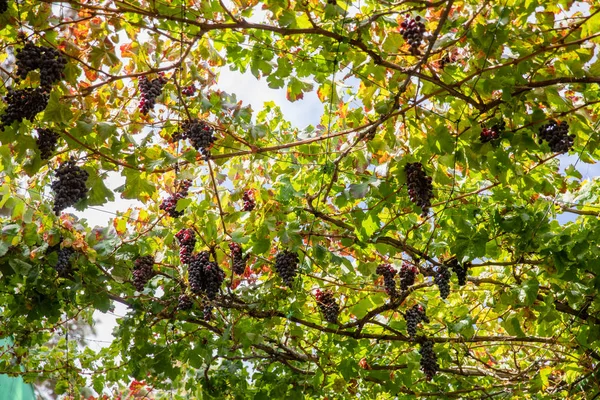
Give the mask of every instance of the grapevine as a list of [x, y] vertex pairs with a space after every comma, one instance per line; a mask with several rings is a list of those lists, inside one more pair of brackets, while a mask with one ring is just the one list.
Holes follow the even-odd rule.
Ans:
[[539, 139], [539, 144], [543, 144], [543, 140], [547, 142], [552, 152], [559, 153], [567, 153], [572, 147], [576, 136], [573, 134], [569, 135], [569, 126], [567, 122], [550, 121], [549, 123], [540, 127], [538, 135]]
[[434, 351], [433, 342], [429, 340], [426, 340], [420, 343], [420, 348], [419, 352], [421, 356], [420, 365], [421, 365], [421, 369], [425, 374], [428, 381], [432, 379], [439, 370], [439, 366], [437, 361], [437, 357]]
[[21, 79], [25, 79], [30, 71], [39, 69], [40, 73], [40, 87], [49, 90], [52, 85], [63, 77], [63, 72], [67, 62], [60, 52], [54, 48], [42, 46], [37, 46], [30, 42], [27, 42], [22, 49], [17, 50], [16, 59], [17, 70], [16, 73]]
[[438, 270], [434, 277], [434, 283], [438, 286], [441, 298], [446, 299], [450, 293], [450, 287], [449, 283], [451, 274], [447, 266], [441, 265]]
[[320, 309], [324, 316], [325, 320], [331, 323], [338, 323], [340, 308], [335, 299], [332, 292], [327, 290], [326, 291], [316, 290], [316, 297], [317, 303]]
[[166, 199], [162, 201], [159, 207], [161, 210], [166, 211], [168, 215], [174, 218], [177, 218], [183, 215], [183, 211], [177, 211], [177, 201], [184, 198], [188, 195], [191, 184], [191, 180], [183, 180], [177, 192]]
[[398, 272], [389, 264], [380, 264], [376, 269], [376, 273], [384, 277], [384, 283], [385, 289], [387, 293], [392, 299], [397, 296], [396, 283], [394, 277]]
[[10, 126], [13, 122], [18, 121], [27, 120], [32, 121], [38, 113], [44, 111], [48, 104], [49, 96], [47, 92], [41, 88], [24, 88], [26, 89], [15, 90], [9, 89], [7, 95], [3, 98], [8, 105], [4, 113], [0, 118], [0, 129], [4, 129], [6, 126]]
[[426, 314], [424, 307], [421, 305], [415, 305], [408, 310], [407, 310], [405, 314], [405, 318], [407, 325], [407, 331], [410, 337], [413, 338], [415, 337], [417, 330], [417, 325], [422, 321], [428, 323], [430, 322]]
[[410, 50], [411, 54], [416, 55], [420, 54], [419, 48], [422, 42], [425, 30], [425, 26], [423, 22], [422, 23], [420, 15], [414, 18], [407, 16], [405, 20], [400, 24], [401, 28], [400, 33], [410, 46]]
[[275, 269], [278, 274], [287, 286], [291, 288], [293, 284], [295, 275], [296, 275], [298, 266], [299, 259], [297, 254], [287, 250], [279, 252], [276, 256], [275, 265]]
[[410, 200], [422, 209], [422, 216], [426, 216], [431, 203], [431, 199], [433, 198], [433, 193], [432, 178], [427, 176], [423, 168], [421, 163], [408, 163], [405, 168], [405, 171], [407, 179], [408, 192]]
[[72, 159], [61, 164], [56, 171], [56, 179], [51, 183], [51, 187], [55, 194], [53, 210], [57, 216], [61, 211], [68, 207], [73, 205], [78, 201], [85, 198], [88, 192], [86, 184], [89, 173], [76, 165]]
[[400, 279], [400, 286], [402, 291], [407, 290], [410, 286], [414, 284], [415, 280], [418, 270], [416, 266], [411, 265], [407, 263], [403, 263], [401, 267], [399, 275]]
[[49, 159], [54, 151], [58, 141], [59, 137], [57, 133], [50, 129], [37, 128], [38, 136], [36, 140], [36, 143], [40, 154], [40, 158], [44, 160]]
[[138, 108], [139, 106], [140, 111], [143, 115], [147, 115], [149, 111], [153, 109], [156, 102], [156, 98], [160, 96], [162, 93], [163, 86], [166, 84], [167, 80], [162, 71], [157, 78], [150, 80], [145, 76], [141, 76], [139, 79], [138, 86], [141, 93], [141, 97]]

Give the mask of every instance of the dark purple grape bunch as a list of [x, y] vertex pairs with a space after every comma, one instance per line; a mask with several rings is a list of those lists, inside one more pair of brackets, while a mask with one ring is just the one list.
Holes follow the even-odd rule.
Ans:
[[332, 292], [328, 290], [322, 291], [318, 288], [315, 295], [319, 307], [326, 321], [337, 325], [340, 311], [340, 308]]
[[210, 257], [209, 252], [203, 251], [193, 256], [189, 264], [188, 273], [188, 280], [190, 288], [193, 293], [199, 294], [203, 293], [211, 300], [215, 299], [225, 278], [225, 272], [214, 262], [210, 261]]
[[445, 299], [449, 296], [450, 292], [450, 284], [449, 284], [451, 276], [451, 272], [446, 265], [441, 265], [435, 274], [434, 279], [435, 284], [438, 286], [441, 299]]
[[243, 210], [246, 211], [252, 211], [255, 207], [255, 202], [253, 190], [245, 190], [242, 196], [243, 206]]
[[143, 291], [146, 284], [154, 275], [153, 267], [154, 263], [154, 258], [151, 256], [140, 256], [134, 261], [133, 278], [133, 285], [139, 292]]
[[410, 53], [413, 55], [421, 55], [419, 48], [421, 45], [425, 31], [425, 24], [421, 20], [420, 16], [415, 17], [414, 19], [410, 16], [406, 14], [405, 20], [400, 24], [401, 28], [400, 32], [404, 39], [410, 46]]
[[452, 269], [456, 275], [460, 286], [464, 286], [466, 284], [467, 276], [467, 271], [471, 264], [469, 263], [465, 263], [461, 265], [455, 257], [452, 258], [445, 263], [448, 267]]
[[64, 56], [57, 50], [51, 47], [37, 46], [30, 42], [26, 42], [24, 47], [18, 50], [16, 56], [17, 76], [21, 79], [25, 79], [30, 71], [39, 70], [40, 78], [40, 87], [49, 90], [54, 83], [65, 77], [63, 72], [67, 62]]
[[209, 302], [205, 302], [203, 306], [203, 319], [208, 322], [209, 320], [210, 322], [213, 318], [213, 312], [212, 314], [213, 307]]
[[196, 244], [196, 235], [193, 229], [189, 228], [181, 229], [175, 236], [179, 242], [180, 246], [179, 256], [182, 264], [188, 264], [191, 262], [195, 244]]
[[553, 120], [546, 124], [540, 127], [538, 132], [539, 144], [543, 144], [543, 140], [547, 142], [552, 152], [557, 153], [566, 153], [570, 151], [574, 143], [576, 136], [573, 134], [569, 135], [569, 126], [567, 122], [558, 122]]
[[41, 160], [46, 160], [51, 157], [56, 147], [59, 137], [59, 135], [51, 129], [41, 128], [37, 128], [37, 132], [38, 136], [36, 140], [36, 144], [38, 148]]
[[499, 121], [501, 122], [495, 124], [489, 128], [484, 127], [481, 132], [480, 137], [480, 142], [485, 143], [499, 139], [504, 132], [506, 128], [506, 123], [503, 121]]
[[405, 167], [406, 178], [407, 180], [408, 192], [410, 200], [422, 209], [421, 216], [426, 217], [431, 204], [431, 200], [433, 197], [433, 191], [432, 178], [427, 176], [421, 163], [416, 162], [414, 163], [407, 163]]
[[4, 112], [0, 118], [0, 130], [4, 130], [5, 126], [10, 126], [13, 122], [26, 120], [33, 121], [37, 114], [45, 110], [48, 104], [49, 98], [48, 92], [42, 88], [27, 88], [17, 90], [9, 89], [7, 94], [3, 99], [8, 105]]
[[183, 294], [179, 295], [178, 299], [177, 310], [183, 311], [190, 310], [193, 306], [193, 300], [187, 294], [183, 293]]
[[228, 244], [230, 249], [233, 267], [233, 272], [236, 274], [241, 275], [245, 273], [247, 257], [244, 258], [242, 248], [238, 243], [232, 242]]
[[401, 267], [399, 273], [401, 290], [404, 291], [408, 290], [408, 288], [414, 284], [417, 275], [419, 271], [417, 267], [404, 262]]
[[0, 0], [0, 15], [8, 10], [8, 0]]
[[430, 321], [426, 314], [425, 308], [421, 305], [415, 305], [408, 310], [407, 310], [404, 316], [407, 324], [407, 331], [411, 339], [416, 336], [418, 323], [422, 322], [429, 323]]
[[193, 83], [192, 84], [181, 89], [181, 93], [186, 96], [193, 96], [196, 92], [197, 89]]
[[159, 207], [161, 210], [166, 211], [168, 215], [174, 218], [177, 218], [183, 215], [184, 211], [177, 211], [177, 201], [184, 198], [188, 195], [190, 186], [191, 186], [192, 182], [191, 180], [183, 180], [181, 183], [177, 192], [162, 201]]
[[396, 289], [396, 283], [394, 278], [397, 272], [390, 264], [380, 264], [376, 269], [376, 273], [383, 276], [385, 289], [387, 294], [393, 299], [397, 297], [398, 293]]
[[214, 128], [204, 121], [201, 121], [194, 119], [185, 122], [181, 127], [181, 132], [173, 136], [173, 141], [189, 139], [193, 147], [203, 155], [207, 161], [210, 157], [210, 149], [216, 140], [214, 136]]
[[55, 264], [54, 268], [57, 272], [60, 277], [64, 277], [68, 276], [71, 271], [71, 259], [75, 253], [74, 249], [70, 247], [64, 247], [59, 249], [57, 253], [58, 257], [57, 263]]
[[61, 164], [55, 174], [57, 179], [51, 183], [51, 188], [55, 193], [53, 210], [57, 216], [61, 211], [68, 207], [87, 197], [88, 190], [86, 183], [89, 175], [88, 172], [77, 166], [74, 160], [72, 159]]
[[142, 115], [147, 115], [154, 107], [156, 100], [162, 93], [163, 87], [166, 83], [168, 81], [163, 72], [158, 72], [158, 78], [150, 80], [144, 75], [139, 78], [138, 84], [141, 94], [141, 98], [138, 106]]
[[433, 342], [429, 340], [425, 340], [420, 343], [420, 348], [419, 352], [421, 356], [420, 365], [422, 370], [426, 376], [428, 381], [432, 379], [439, 370], [439, 364], [438, 366], [437, 356], [434, 351]]
[[297, 253], [286, 250], [283, 250], [276, 255], [275, 264], [275, 269], [277, 273], [281, 278], [286, 285], [291, 288], [293, 285], [295, 276], [296, 276], [299, 263], [299, 258]]

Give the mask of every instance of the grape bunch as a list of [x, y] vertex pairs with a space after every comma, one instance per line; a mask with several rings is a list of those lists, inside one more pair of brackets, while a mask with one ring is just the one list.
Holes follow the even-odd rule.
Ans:
[[243, 203], [243, 210], [246, 211], [252, 211], [255, 207], [255, 202], [252, 190], [245, 190], [242, 197]]
[[338, 319], [340, 308], [338, 304], [331, 291], [327, 290], [326, 291], [316, 290], [316, 297], [317, 303], [320, 309], [324, 316], [325, 320], [331, 323], [338, 323]]
[[446, 299], [450, 293], [450, 287], [449, 283], [451, 276], [450, 271], [446, 265], [441, 265], [438, 270], [434, 277], [434, 282], [438, 287], [440, 292], [440, 296], [442, 299]]
[[133, 285], [139, 292], [143, 291], [146, 284], [154, 275], [153, 267], [154, 263], [154, 258], [151, 256], [141, 256], [136, 259], [134, 263], [133, 278]]
[[400, 33], [410, 46], [410, 51], [412, 55], [419, 55], [420, 53], [419, 48], [423, 39], [424, 34], [425, 30], [425, 26], [421, 19], [420, 15], [414, 18], [407, 15], [405, 20], [400, 24], [401, 28]]
[[191, 309], [193, 306], [193, 302], [191, 298], [187, 295], [185, 294], [181, 294], [178, 298], [177, 310], [182, 310], [182, 311]]
[[420, 348], [419, 352], [421, 356], [420, 364], [421, 366], [421, 370], [425, 373], [427, 380], [431, 380], [438, 371], [439, 370], [439, 366], [437, 361], [437, 357], [434, 351], [433, 342], [429, 340], [426, 340], [420, 343]]
[[163, 200], [159, 206], [160, 210], [166, 211], [168, 215], [174, 218], [177, 218], [183, 215], [185, 213], [182, 211], [177, 211], [177, 201], [184, 198], [188, 195], [191, 184], [191, 180], [183, 180], [177, 192], [174, 194]]
[[29, 72], [39, 69], [40, 73], [40, 87], [49, 90], [54, 83], [58, 81], [64, 76], [63, 72], [67, 62], [65, 58], [59, 51], [51, 47], [37, 46], [30, 42], [27, 42], [22, 49], [17, 50], [16, 59], [17, 70], [16, 73], [21, 79], [26, 79]]
[[156, 98], [160, 96], [162, 92], [163, 87], [166, 83], [167, 79], [164, 75], [164, 73], [160, 72], [157, 78], [150, 80], [144, 75], [139, 78], [138, 86], [141, 93], [141, 97], [138, 108], [139, 106], [140, 111], [143, 115], [147, 115], [149, 111], [153, 109], [156, 102]]
[[431, 204], [431, 200], [433, 197], [433, 191], [432, 178], [427, 176], [423, 168], [421, 163], [415, 162], [417, 163], [407, 163], [405, 167], [406, 179], [407, 177], [408, 192], [410, 200], [422, 209], [421, 216], [425, 217]]
[[193, 256], [190, 262], [188, 272], [188, 279], [191, 290], [195, 293], [205, 293], [207, 297], [211, 300], [215, 298], [225, 277], [225, 273], [216, 263], [209, 260], [209, 253], [204, 251]]
[[462, 266], [455, 257], [447, 261], [446, 265], [453, 270], [457, 277], [460, 286], [464, 286], [466, 283], [467, 273], [470, 263], [464, 263]]
[[8, 0], [0, 0], [0, 15], [8, 10]]
[[203, 307], [203, 319], [206, 321], [210, 321], [213, 319], [213, 315], [212, 313], [213, 307], [210, 303], [206, 302]]
[[36, 143], [40, 154], [40, 158], [43, 160], [49, 159], [54, 151], [58, 141], [59, 137], [57, 133], [50, 129], [38, 128], [37, 130], [38, 136], [36, 140]]
[[547, 141], [552, 152], [559, 153], [567, 153], [572, 147], [576, 136], [573, 134], [569, 135], [569, 127], [568, 123], [564, 121], [562, 122], [550, 121], [549, 123], [540, 127], [538, 135], [539, 139], [539, 144], [543, 144], [543, 141]]
[[178, 240], [180, 245], [180, 250], [179, 254], [180, 256], [180, 260], [182, 264], [189, 264], [192, 259], [192, 256], [196, 242], [196, 238], [194, 230], [190, 228], [185, 229], [181, 229], [175, 236]]
[[69, 247], [63, 247], [58, 250], [57, 255], [58, 253], [58, 258], [57, 262], [54, 267], [60, 277], [64, 277], [68, 275], [71, 269], [71, 263], [70, 261], [75, 252], [73, 248]]
[[376, 273], [384, 277], [384, 283], [385, 289], [387, 293], [392, 299], [397, 296], [396, 283], [394, 277], [398, 272], [389, 264], [380, 264], [376, 269]]
[[299, 262], [299, 258], [297, 253], [286, 250], [283, 250], [276, 255], [275, 264], [275, 269], [277, 273], [281, 278], [287, 286], [291, 288], [293, 285], [295, 275], [296, 275]]
[[416, 336], [417, 329], [417, 325], [422, 321], [428, 323], [430, 322], [426, 314], [424, 307], [421, 305], [415, 305], [408, 310], [407, 310], [405, 314], [405, 318], [407, 325], [407, 331], [410, 337], [413, 338]]
[[231, 242], [229, 246], [231, 252], [231, 256], [233, 264], [233, 272], [236, 274], [241, 275], [245, 272], [247, 258], [243, 257], [242, 250], [241, 246], [237, 243]]
[[181, 91], [183, 95], [188, 96], [193, 96], [197, 90], [194, 84], [192, 82], [192, 84], [183, 88], [182, 89]]
[[3, 130], [6, 126], [10, 126], [15, 121], [21, 121], [25, 119], [32, 121], [38, 113], [44, 111], [48, 104], [49, 94], [42, 88], [27, 88], [16, 90], [9, 89], [7, 94], [3, 99], [8, 105], [4, 113], [0, 118], [0, 130]]
[[214, 136], [214, 128], [205, 122], [194, 119], [185, 122], [181, 127], [182, 132], [173, 137], [174, 141], [178, 140], [189, 139], [193, 147], [197, 150], [207, 159], [210, 157], [210, 153], [209, 149], [216, 140]]
[[483, 128], [480, 135], [480, 141], [483, 143], [489, 142], [500, 138], [500, 137], [504, 132], [507, 124], [503, 121], [499, 121], [501, 122], [495, 124], [490, 128]]
[[410, 286], [414, 284], [416, 276], [418, 272], [418, 268], [416, 266], [408, 264], [409, 263], [404, 262], [401, 267], [399, 274], [400, 280], [400, 286], [402, 291], [407, 290]]
[[80, 200], [85, 198], [88, 192], [86, 182], [89, 175], [88, 172], [78, 167], [72, 159], [61, 164], [56, 171], [56, 179], [51, 183], [51, 187], [55, 194], [53, 210], [57, 216], [61, 211], [68, 207], [73, 205]]

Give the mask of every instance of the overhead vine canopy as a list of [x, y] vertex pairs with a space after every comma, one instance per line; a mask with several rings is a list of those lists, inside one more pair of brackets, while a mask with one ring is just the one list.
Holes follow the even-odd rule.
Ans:
[[[55, 391], [73, 397], [110, 398], [133, 382], [156, 398], [486, 398], [596, 398], [599, 388], [600, 184], [591, 167], [600, 157], [598, 126], [600, 107], [600, 10], [596, 1], [408, 1], [280, 0], [32, 1], [0, 0], [1, 183], [3, 215], [0, 242], [0, 337], [12, 336], [14, 345], [0, 352], [0, 373], [57, 381]], [[238, 94], [255, 78], [285, 92], [299, 112], [318, 101], [323, 114], [318, 124], [298, 126], [287, 120], [278, 103], [245, 104], [219, 87], [221, 69], [239, 71]], [[111, 312], [118, 302], [128, 310], [119, 320], [112, 343], [97, 351], [77, 346], [68, 336], [69, 320], [91, 321], [94, 311]], [[141, 205], [116, 214], [107, 227], [93, 227], [73, 214], [74, 207], [89, 216], [105, 203], [121, 198], [139, 200]], [[56, 345], [46, 346], [55, 334], [65, 336]]]

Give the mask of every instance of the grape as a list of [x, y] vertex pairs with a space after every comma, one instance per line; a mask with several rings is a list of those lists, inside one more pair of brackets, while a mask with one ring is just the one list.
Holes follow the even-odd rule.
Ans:
[[245, 190], [242, 197], [243, 203], [243, 210], [246, 211], [252, 211], [255, 207], [255, 202], [252, 190]]
[[387, 293], [392, 299], [397, 296], [396, 283], [394, 277], [398, 272], [389, 264], [380, 264], [376, 269], [376, 273], [384, 277], [384, 285]]
[[135, 260], [134, 264], [133, 277], [133, 284], [137, 291], [142, 292], [146, 284], [154, 275], [153, 267], [154, 263], [154, 258], [151, 256], [141, 256]]
[[417, 330], [417, 326], [421, 321], [429, 323], [429, 321], [424, 308], [422, 305], [415, 305], [408, 310], [405, 315], [405, 319], [407, 323], [407, 331], [410, 337], [413, 338], [415, 337]]
[[8, 105], [4, 113], [0, 118], [0, 129], [2, 130], [16, 121], [20, 122], [25, 119], [32, 121], [38, 113], [44, 111], [47, 106], [49, 98], [49, 94], [42, 88], [24, 88], [26, 89], [15, 90], [9, 89], [7, 95], [3, 98]]
[[401, 267], [399, 275], [400, 277], [400, 286], [402, 291], [407, 290], [410, 286], [414, 284], [416, 276], [418, 272], [418, 267], [414, 266], [407, 263], [403, 263]]
[[191, 185], [191, 180], [183, 180], [177, 192], [161, 202], [160, 209], [166, 211], [168, 215], [174, 218], [177, 218], [183, 215], [183, 211], [177, 211], [177, 201], [184, 198], [188, 195], [189, 189]]
[[546, 140], [552, 152], [559, 153], [567, 153], [572, 147], [574, 143], [575, 135], [569, 135], [569, 126], [567, 122], [550, 121], [549, 123], [540, 127], [538, 135], [540, 145]]
[[293, 284], [295, 275], [296, 275], [299, 261], [298, 255], [296, 253], [286, 250], [279, 252], [276, 256], [275, 265], [275, 269], [278, 274], [282, 279], [287, 286], [291, 288]]
[[241, 246], [238, 244], [233, 242], [228, 245], [231, 251], [232, 262], [233, 264], [233, 272], [236, 274], [241, 275], [244, 273], [246, 266], [246, 262], [247, 258], [243, 257], [242, 250]]
[[205, 251], [193, 256], [190, 262], [188, 272], [188, 279], [191, 290], [195, 293], [205, 293], [209, 299], [213, 300], [216, 296], [225, 277], [224, 271], [214, 262], [209, 261], [209, 253]]
[[213, 318], [213, 313], [212, 315], [213, 306], [209, 304], [211, 303], [206, 302], [203, 307], [203, 319], [206, 321], [211, 321]]
[[8, 0], [0, 0], [0, 15], [8, 10]]
[[425, 30], [425, 26], [420, 17], [413, 18], [407, 15], [405, 20], [401, 23], [401, 27], [400, 32], [403, 37], [409, 45], [411, 54], [416, 55], [420, 54], [419, 48], [423, 39], [424, 34]]
[[54, 48], [42, 46], [37, 46], [30, 42], [27, 42], [22, 49], [17, 50], [16, 59], [17, 70], [16, 73], [21, 79], [25, 79], [30, 71], [39, 69], [40, 73], [40, 87], [49, 90], [54, 83], [60, 80], [63, 76], [63, 72], [67, 62], [60, 52]]
[[193, 306], [193, 302], [191, 298], [186, 294], [182, 294], [178, 297], [178, 301], [177, 310], [188, 310], [192, 308]]
[[56, 171], [57, 180], [55, 180], [51, 183], [51, 187], [55, 194], [54, 204], [53, 209], [56, 215], [59, 215], [61, 211], [68, 207], [73, 205], [80, 200], [85, 198], [88, 192], [86, 182], [89, 175], [88, 172], [75, 165], [75, 161], [72, 159], [62, 163]]
[[181, 91], [183, 95], [188, 96], [192, 96], [195, 94], [196, 90], [196, 88], [194, 84], [192, 82], [192, 84], [186, 87], [182, 88], [182, 90]]
[[188, 228], [180, 230], [175, 236], [178, 240], [180, 244], [180, 260], [182, 264], [189, 264], [192, 258], [193, 253], [196, 240], [195, 233], [193, 229]]
[[433, 342], [429, 340], [424, 340], [426, 341], [421, 342], [419, 352], [421, 356], [420, 364], [421, 366], [421, 370], [425, 373], [427, 380], [431, 380], [438, 371], [439, 370], [439, 366], [437, 361], [437, 357], [434, 351]]
[[442, 299], [446, 299], [450, 292], [450, 287], [449, 283], [451, 274], [447, 266], [441, 265], [438, 270], [434, 277], [434, 282], [438, 287], [440, 292], [440, 296]]
[[470, 265], [470, 263], [466, 263], [462, 265], [461, 266], [456, 258], [452, 258], [445, 264], [449, 267], [452, 268], [452, 269], [456, 275], [460, 286], [464, 286], [466, 284], [467, 272], [468, 269]]
[[316, 297], [317, 303], [320, 309], [323, 314], [326, 321], [337, 324], [340, 310], [339, 306], [336, 301], [334, 297], [332, 292], [327, 290], [326, 291], [316, 290]]
[[506, 125], [504, 121], [500, 121], [499, 123], [495, 124], [490, 128], [483, 128], [480, 137], [480, 142], [484, 143], [499, 139], [502, 134], [504, 133]]
[[71, 263], [70, 261], [75, 252], [73, 248], [67, 247], [63, 247], [58, 250], [58, 259], [56, 264], [54, 267], [60, 277], [64, 277], [68, 275], [71, 269]]
[[406, 163], [405, 170], [407, 180], [408, 192], [410, 200], [422, 209], [421, 216], [426, 216], [431, 203], [431, 199], [433, 198], [433, 193], [432, 178], [427, 176], [423, 169], [422, 164], [417, 162], [418, 163]]
[[210, 155], [209, 149], [216, 140], [217, 139], [213, 136], [214, 130], [208, 123], [194, 119], [185, 122], [181, 127], [182, 132], [173, 136], [173, 141], [189, 139], [195, 149], [199, 151], [207, 159], [209, 159]]
[[160, 72], [157, 78], [150, 80], [145, 76], [141, 76], [139, 79], [138, 86], [141, 93], [141, 97], [138, 108], [139, 106], [140, 111], [143, 115], [147, 115], [149, 111], [153, 109], [156, 102], [156, 98], [160, 96], [162, 93], [163, 86], [166, 84], [167, 80], [164, 75], [164, 73]]
[[59, 138], [59, 134], [50, 129], [37, 128], [38, 137], [36, 143], [40, 154], [40, 158], [44, 160], [49, 159], [54, 151]]

